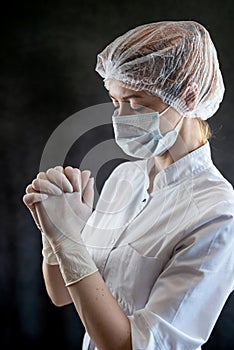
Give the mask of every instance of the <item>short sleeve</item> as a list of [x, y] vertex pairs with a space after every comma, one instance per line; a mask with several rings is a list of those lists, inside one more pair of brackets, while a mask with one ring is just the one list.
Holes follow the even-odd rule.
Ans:
[[132, 340], [132, 350], [197, 350], [206, 342], [219, 316], [226, 301], [234, 287], [234, 220], [232, 214], [221, 214], [210, 222], [205, 222], [184, 238], [174, 247], [173, 253], [153, 287], [147, 303], [143, 309], [138, 310], [132, 315], [128, 316], [131, 324]]

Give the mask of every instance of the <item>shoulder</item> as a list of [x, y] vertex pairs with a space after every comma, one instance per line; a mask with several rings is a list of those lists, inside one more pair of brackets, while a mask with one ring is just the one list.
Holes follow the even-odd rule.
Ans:
[[192, 231], [199, 240], [210, 242], [215, 242], [214, 245], [217, 246], [217, 250], [222, 250], [234, 245], [234, 193], [232, 185], [219, 173], [218, 174], [215, 169], [207, 173], [205, 179], [200, 182], [200, 187], [196, 192], [194, 197], [198, 215], [194, 216], [191, 223]]
[[221, 173], [214, 165], [202, 173], [198, 179], [194, 181], [193, 186], [194, 198], [198, 206], [206, 210], [214, 207], [222, 209], [219, 210], [224, 210], [225, 207], [230, 212], [234, 213], [234, 190], [232, 185]]
[[110, 175], [111, 176], [118, 174], [126, 173], [130, 171], [144, 171], [146, 168], [146, 160], [138, 160], [134, 161], [125, 161], [120, 164], [114, 169]]

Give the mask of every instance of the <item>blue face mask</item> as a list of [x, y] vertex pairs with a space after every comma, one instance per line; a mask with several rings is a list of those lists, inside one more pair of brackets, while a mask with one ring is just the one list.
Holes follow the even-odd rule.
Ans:
[[125, 153], [133, 157], [145, 159], [162, 155], [175, 144], [178, 134], [178, 128], [182, 118], [176, 126], [174, 130], [161, 134], [159, 127], [160, 116], [164, 114], [170, 107], [170, 106], [161, 113], [156, 112], [124, 116], [117, 116], [113, 115], [112, 119], [115, 137], [116, 142]]

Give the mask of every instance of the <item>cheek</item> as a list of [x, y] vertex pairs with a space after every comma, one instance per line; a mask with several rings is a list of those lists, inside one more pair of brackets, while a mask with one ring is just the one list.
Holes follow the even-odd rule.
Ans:
[[[160, 117], [160, 129], [161, 133], [165, 133], [174, 129], [179, 120], [179, 116], [170, 114], [172, 115], [164, 116], [164, 115]], [[168, 112], [169, 114], [169, 111]]]

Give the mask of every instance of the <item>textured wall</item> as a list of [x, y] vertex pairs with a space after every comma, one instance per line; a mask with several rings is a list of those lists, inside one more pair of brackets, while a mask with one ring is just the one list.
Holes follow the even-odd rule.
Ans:
[[[233, 67], [233, 24], [234, 2], [230, 0], [196, 1], [153, 0], [137, 1], [130, 0], [108, 1], [69, 1], [57, 1], [7, 2], [6, 7], [1, 9], [0, 93], [1, 111], [0, 145], [1, 183], [0, 286], [0, 312], [3, 325], [0, 331], [0, 349], [13, 348], [14, 341], [25, 349], [37, 349], [46, 344], [46, 347], [60, 345], [67, 350], [80, 349], [83, 332], [83, 328], [72, 306], [57, 308], [51, 304], [45, 292], [41, 271], [41, 245], [40, 234], [34, 226], [30, 215], [21, 200], [26, 186], [38, 172], [41, 155], [46, 142], [56, 127], [70, 115], [86, 107], [110, 101], [101, 79], [95, 72], [96, 55], [115, 37], [140, 24], [163, 20], [193, 20], [201, 22], [210, 32], [218, 51], [226, 87], [225, 99], [216, 114], [210, 121], [215, 134], [211, 142], [214, 162], [229, 181], [234, 185], [234, 156], [233, 89], [234, 84]], [[232, 350], [234, 341], [234, 299], [231, 295], [216, 325], [209, 341], [204, 349]], [[103, 136], [103, 129], [97, 130], [94, 134], [85, 139], [71, 150], [69, 161], [75, 165], [79, 164], [80, 155], [85, 153], [85, 143], [95, 145]], [[106, 173], [99, 180], [101, 186]], [[106, 133], [112, 134], [107, 127]]]

